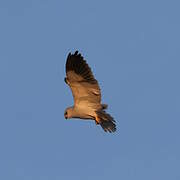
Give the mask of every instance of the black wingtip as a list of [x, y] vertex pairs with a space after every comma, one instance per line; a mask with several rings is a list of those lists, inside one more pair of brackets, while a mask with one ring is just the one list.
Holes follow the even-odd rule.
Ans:
[[74, 53], [74, 54], [70, 52], [69, 51], [68, 57], [72, 56], [76, 56], [80, 55], [81, 57], [81, 55], [77, 49]]
[[77, 49], [74, 53], [74, 54], [69, 53], [66, 63], [66, 74], [69, 71], [73, 71], [77, 74], [83, 77], [84, 79], [85, 80], [89, 82], [89, 83], [96, 84], [97, 82], [97, 81], [94, 77], [92, 73], [91, 69], [86, 62], [86, 61], [81, 54], [81, 53], [77, 52], [79, 51]]
[[69, 53], [67, 58], [69, 58], [71, 55], [71, 53]]
[[78, 55], [78, 50], [76, 50], [74, 54], [74, 55]]

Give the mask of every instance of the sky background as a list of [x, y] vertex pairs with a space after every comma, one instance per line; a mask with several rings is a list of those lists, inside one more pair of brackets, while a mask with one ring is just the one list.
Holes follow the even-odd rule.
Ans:
[[[93, 180], [108, 180], [112, 179], [135, 180], [169, 179], [180, 180], [180, 49], [180, 1], [154, 0], [149, 1], [137, 0], [121, 0], [101, 1], [93, 0], [89, 1], [81, 0], [0, 0], [0, 7], [0, 172], [0, 179], [5, 180]], [[64, 82], [65, 72], [65, 65], [67, 54], [79, 50], [85, 58], [92, 69], [96, 78], [101, 86], [103, 102], [109, 105], [108, 112], [117, 120], [117, 132], [113, 134], [106, 133], [92, 121], [70, 120], [64, 120], [64, 111], [67, 106], [71, 106], [73, 102], [71, 91]]]

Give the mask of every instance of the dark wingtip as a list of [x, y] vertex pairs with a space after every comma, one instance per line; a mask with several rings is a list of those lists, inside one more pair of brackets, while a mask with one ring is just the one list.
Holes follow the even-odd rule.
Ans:
[[67, 57], [68, 59], [71, 55], [71, 54], [70, 52]]
[[78, 50], [76, 50], [74, 54], [74, 55], [78, 55]]
[[69, 53], [68, 58], [67, 56], [66, 67], [66, 74], [69, 71], [73, 71], [77, 74], [83, 77], [84, 79], [85, 80], [90, 83], [95, 84], [97, 83], [97, 81], [94, 77], [92, 73], [91, 69], [86, 62], [86, 61], [81, 54], [81, 53], [77, 52], [79, 51], [77, 49], [74, 53], [74, 54]]

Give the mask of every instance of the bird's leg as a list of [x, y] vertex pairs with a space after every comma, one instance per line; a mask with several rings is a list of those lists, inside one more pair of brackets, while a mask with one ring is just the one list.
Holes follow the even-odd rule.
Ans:
[[100, 119], [96, 114], [95, 116], [95, 121], [96, 125], [100, 124]]

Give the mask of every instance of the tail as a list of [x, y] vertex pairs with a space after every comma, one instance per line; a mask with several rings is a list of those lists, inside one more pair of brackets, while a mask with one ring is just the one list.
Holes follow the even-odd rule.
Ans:
[[103, 129], [105, 132], [111, 132], [109, 133], [114, 132], [116, 131], [116, 126], [115, 121], [111, 115], [102, 110], [98, 110], [100, 111], [96, 111], [99, 121], [100, 119], [100, 124]]

